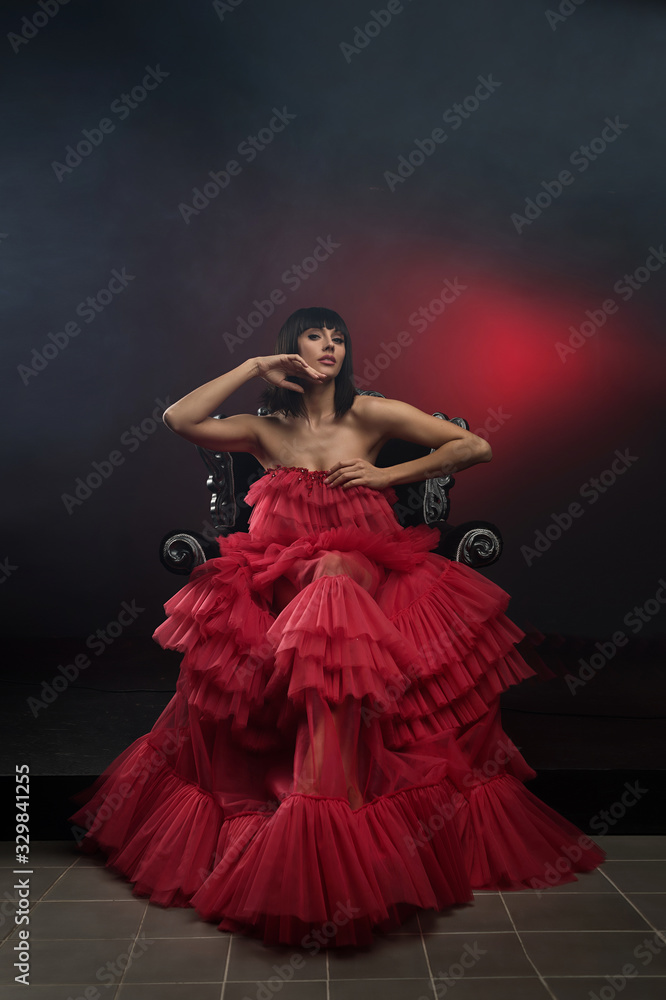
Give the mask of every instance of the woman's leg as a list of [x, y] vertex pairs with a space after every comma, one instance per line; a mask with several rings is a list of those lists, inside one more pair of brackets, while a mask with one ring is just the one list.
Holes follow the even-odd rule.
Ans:
[[[330, 731], [328, 738], [326, 731], [332, 718], [343, 766], [348, 799], [352, 808], [357, 808], [363, 804], [363, 797], [358, 784], [358, 740], [360, 725], [360, 707], [349, 697], [343, 703], [322, 703], [321, 710], [314, 713], [315, 721], [311, 728], [309, 744], [300, 772], [300, 780], [293, 791], [308, 794], [321, 794], [321, 779], [327, 756], [331, 754]], [[304, 561], [293, 574], [291, 580], [281, 576], [274, 582], [273, 601], [273, 611], [277, 615], [305, 585], [323, 576], [342, 574], [349, 576], [371, 593], [375, 592], [378, 580], [378, 569], [361, 553], [330, 551], [315, 559]]]

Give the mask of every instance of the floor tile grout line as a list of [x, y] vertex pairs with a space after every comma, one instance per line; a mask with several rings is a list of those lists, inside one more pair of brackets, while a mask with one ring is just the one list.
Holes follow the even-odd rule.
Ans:
[[[47, 892], [50, 892], [57, 883], [69, 870], [67, 867], [55, 880], [39, 897], [35, 898], [32, 895], [30, 898], [28, 911], [31, 915], [35, 907], [41, 902], [46, 902], [44, 897]], [[10, 939], [14, 933], [19, 929], [16, 925], [0, 943], [0, 948], [2, 948]], [[34, 870], [34, 866], [31, 866], [31, 870]]]
[[605, 877], [621, 896], [646, 922], [656, 935], [666, 944], [666, 933], [659, 930], [655, 927], [651, 920], [644, 914], [641, 911], [626, 894], [610, 877], [607, 873], [604, 873]]
[[[184, 985], [191, 986], [214, 985], [221, 985], [219, 979], [188, 981], [184, 980], [156, 981], [125, 984], [129, 986], [155, 986]], [[539, 982], [539, 976], [496, 975], [483, 977], [469, 977], [469, 982], [493, 982], [506, 980], [519, 980], [527, 982]], [[417, 976], [379, 979], [375, 976], [352, 979], [335, 979], [338, 983], [379, 982], [411, 982], [424, 978]], [[560, 981], [595, 980], [602, 978], [603, 974], [582, 974], [565, 976], [559, 975], [549, 975], [547, 979]], [[49, 986], [75, 988], [87, 985], [80, 982], [49, 982], [34, 984], [41, 987]], [[641, 975], [640, 980], [666, 981], [666, 974], [658, 975]], [[246, 987], [257, 980], [229, 980], [232, 984]], [[297, 983], [326, 983], [323, 979], [298, 980]], [[10, 986], [10, 983], [2, 983], [0, 986]]]
[[147, 902], [144, 906], [144, 910], [131, 946], [129, 952], [130, 961], [126, 966], [117, 984], [116, 994], [120, 992], [121, 985], [123, 984], [127, 970], [132, 963], [132, 957], [135, 947], [140, 935], [142, 927], [145, 921], [148, 911], [148, 905]]
[[420, 913], [417, 911], [416, 915], [420, 936], [422, 946], [425, 957], [431, 987], [433, 991], [433, 997], [437, 1000], [438, 995], [434, 980], [434, 976], [430, 962], [430, 958], [428, 954], [420, 918]]
[[326, 985], [325, 989], [326, 995], [326, 1000], [330, 1000], [330, 962], [329, 949], [327, 946], [324, 950], [325, 957], [326, 977]]
[[[640, 934], [650, 929], [661, 935], [666, 933], [666, 929], [661, 931], [649, 922], [647, 928], [552, 928], [523, 930], [523, 933], [544, 935], [551, 934]], [[113, 936], [108, 934], [98, 937], [58, 937], [36, 936], [33, 932], [32, 939], [37, 942], [61, 942], [65, 944], [77, 944], [85, 945], [95, 941], [124, 941], [134, 944], [137, 939], [130, 934]], [[495, 930], [470, 927], [459, 931], [423, 931], [424, 936], [428, 938], [458, 938], [475, 934], [493, 935], [498, 937], [514, 935], [514, 929]], [[213, 936], [179, 935], [160, 936], [155, 934], [150, 941], [179, 941], [183, 942], [200, 941], [215, 941], [221, 939]], [[420, 937], [416, 932], [408, 935], [387, 935], [387, 938], [395, 938], [401, 940]], [[648, 919], [638, 910], [642, 919]], [[2, 943], [8, 943], [9, 935]]]
[[[641, 928], [598, 928], [594, 929], [584, 928], [567, 928], [557, 929], [550, 928], [546, 929], [530, 929], [524, 933], [539, 934], [564, 933], [586, 934], [591, 933], [641, 933]], [[484, 929], [471, 927], [465, 930], [457, 931], [445, 931], [441, 932], [431, 931], [424, 932], [429, 936], [440, 936], [444, 937], [449, 936], [453, 937], [478, 933], [498, 935], [510, 935], [514, 933], [512, 929], [496, 930]]]
[[[35, 863], [30, 863], [27, 867], [34, 871], [39, 870], [63, 869], [62, 874], [75, 867], [82, 867], [76, 865], [77, 858], [70, 863], [62, 862], [64, 863], [46, 865]], [[0, 875], [4, 872], [12, 872], [16, 866], [7, 864], [9, 865], [0, 865]]]
[[533, 960], [531, 958], [527, 951], [526, 946], [515, 924], [515, 922], [502, 892], [500, 890], [499, 894], [509, 919], [525, 956], [535, 972], [551, 1000], [557, 1000], [556, 996], [551, 990], [548, 984]]
[[[613, 893], [603, 893], [587, 891], [580, 893], [576, 892], [558, 893], [558, 895], [586, 895], [596, 895], [612, 897], [615, 892], [624, 899], [641, 918], [646, 924], [655, 934], [661, 940], [666, 942], [664, 932], [658, 930], [635, 903], [629, 897], [627, 893], [620, 888], [606, 872], [602, 871], [601, 873], [605, 880], [612, 888]], [[76, 864], [76, 858], [72, 863], [62, 870], [49, 887], [38, 897], [33, 899], [33, 907], [41, 902], [54, 904], [68, 902], [86, 903], [91, 902], [129, 902], [129, 899], [72, 900], [44, 899], [46, 893], [51, 892], [62, 879], [66, 875], [75, 868], [79, 869], [84, 867]], [[516, 927], [510, 912], [509, 917], [528, 960], [534, 969], [537, 977], [552, 997], [547, 984], [528, 955], [520, 933]], [[424, 933], [420, 921], [417, 917], [421, 942], [425, 952], [430, 976], [431, 985], [434, 991], [434, 980], [425, 944]], [[220, 999], [223, 1000], [226, 986], [233, 935], [231, 935]], [[608, 861], [622, 862], [663, 861], [663, 858], [620, 858], [612, 859]], [[141, 929], [144, 925], [148, 911], [146, 907], [142, 916], [140, 925], [132, 944], [132, 952], [140, 936]], [[327, 952], [326, 966], [327, 972], [326, 985], [327, 1000], [329, 996], [330, 976], [328, 954]], [[469, 933], [465, 931], [429, 932], [438, 936]], [[121, 978], [116, 984], [114, 996], [118, 994], [122, 985], [125, 981], [126, 968]], [[637, 929], [615, 930], [610, 929], [606, 933], [641, 933]], [[34, 869], [41, 868], [47, 871], [51, 868], [62, 868], [61, 865], [44, 866], [34, 865]], [[640, 895], [666, 895], [666, 892], [651, 891], [647, 893], [636, 893]], [[591, 979], [596, 977], [586, 977], [574, 976], [572, 977], [549, 977], [566, 979], [587, 978]], [[504, 895], [500, 893], [505, 909], [508, 909]], [[411, 937], [416, 935], [409, 934], [407, 935], [393, 935], [397, 937]], [[649, 976], [650, 979], [662, 979], [664, 976]], [[555, 933], [552, 931], [544, 930], [539, 933]], [[62, 939], [66, 940], [95, 940], [93, 939]], [[605, 933], [599, 930], [587, 933]], [[569, 931], [568, 933], [581, 933], [581, 931]], [[513, 977], [487, 977], [491, 978], [515, 978]], [[491, 933], [510, 933], [512, 932], [493, 932]], [[188, 940], [183, 937], [176, 940]], [[535, 978], [533, 977], [518, 977], [522, 978]], [[108, 940], [116, 940], [112, 938]]]
[[228, 978], [228, 973], [231, 957], [232, 950], [234, 943], [234, 936], [232, 932], [228, 937], [229, 943], [221, 987], [220, 996], [220, 1000], [224, 1000]]
[[[569, 980], [592, 979], [601, 979], [604, 974], [594, 973], [586, 973], [588, 974], [565, 975], [549, 975], [547, 979], [554, 980]], [[649, 976], [651, 975], [641, 975], [639, 980], [650, 979], [664, 979], [666, 982], [666, 973]]]
[[[523, 930], [523, 933], [538, 934], [639, 934], [649, 929], [661, 934], [666, 932], [658, 929], [648, 921], [648, 928], [548, 928]], [[133, 944], [136, 939], [130, 934], [106, 935], [95, 937], [50, 937], [33, 934], [31, 939], [41, 942], [56, 942], [86, 944], [96, 941], [128, 941]], [[461, 931], [423, 931], [424, 935], [428, 938], [448, 937], [453, 938], [468, 936], [473, 933], [500, 936], [509, 936], [515, 932], [511, 929], [497, 930], [471, 927]], [[224, 940], [223, 936], [171, 935], [166, 936], [154, 935], [151, 941], [209, 941]], [[387, 935], [387, 938], [405, 939], [421, 937], [415, 932], [408, 935]], [[641, 918], [648, 920], [639, 910]]]

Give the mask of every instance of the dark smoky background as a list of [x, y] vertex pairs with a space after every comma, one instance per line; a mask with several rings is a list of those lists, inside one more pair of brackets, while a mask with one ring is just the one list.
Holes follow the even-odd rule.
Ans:
[[[2, 257], [4, 276], [5, 513], [2, 552], [7, 636], [86, 637], [117, 617], [124, 601], [141, 607], [131, 634], [148, 637], [163, 618], [162, 605], [183, 582], [158, 563], [158, 541], [173, 526], [201, 529], [209, 517], [206, 472], [194, 447], [170, 433], [160, 420], [164, 406], [249, 357], [272, 353], [279, 326], [294, 309], [317, 304], [340, 311], [350, 328], [359, 383], [428, 411], [464, 417], [493, 444], [493, 461], [458, 474], [450, 521], [493, 520], [504, 533], [505, 554], [485, 573], [513, 596], [509, 612], [519, 626], [607, 640], [645, 603], [639, 638], [663, 635], [663, 427], [664, 151], [664, 3], [585, 1], [566, 15], [528, 0], [382, 3], [152, 2], [5, 3], [0, 13], [4, 48]], [[255, 412], [262, 384], [256, 380], [227, 401], [223, 412]], [[556, 521], [577, 501], [584, 512], [557, 535]], [[389, 351], [403, 330], [412, 337], [392, 359]]]

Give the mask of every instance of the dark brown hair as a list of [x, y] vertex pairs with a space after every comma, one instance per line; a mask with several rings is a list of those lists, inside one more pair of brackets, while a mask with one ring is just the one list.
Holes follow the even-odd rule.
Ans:
[[[353, 383], [353, 371], [351, 339], [346, 325], [337, 312], [323, 307], [310, 307], [298, 309], [288, 317], [279, 331], [273, 354], [292, 354], [299, 353], [298, 339], [301, 333], [309, 329], [321, 329], [325, 327], [343, 333], [345, 341], [345, 355], [339, 372], [335, 378], [334, 404], [336, 416], [340, 417], [352, 407], [357, 391]], [[306, 415], [303, 394], [291, 391], [282, 387], [269, 385], [261, 394], [260, 405], [272, 412], [279, 411], [296, 417]], [[305, 387], [310, 381], [297, 376], [288, 375], [287, 380]]]

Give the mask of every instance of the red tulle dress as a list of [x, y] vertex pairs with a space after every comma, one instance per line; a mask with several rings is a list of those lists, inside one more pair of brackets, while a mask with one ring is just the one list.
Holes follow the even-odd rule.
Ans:
[[535, 673], [513, 646], [526, 634], [504, 615], [510, 595], [475, 570], [432, 552], [441, 536], [435, 527], [401, 527], [392, 509], [398, 498], [391, 488], [327, 486], [327, 472], [277, 466], [252, 483], [245, 501], [252, 508], [249, 530], [219, 539], [220, 555], [195, 568], [186, 584], [164, 605], [168, 618], [153, 632], [157, 643], [184, 653], [176, 693], [151, 730], [124, 751], [84, 795], [87, 800], [71, 820], [79, 826], [83, 850], [102, 849], [108, 865], [134, 883], [134, 892], [164, 906], [190, 906], [223, 929], [259, 936], [267, 943], [307, 944], [315, 934], [329, 946], [370, 944], [373, 930], [393, 930], [417, 908], [441, 909], [472, 899], [472, 891], [542, 887], [576, 880], [573, 872], [593, 870], [606, 856], [583, 833], [527, 790], [522, 782], [536, 775], [500, 727], [499, 692]]

